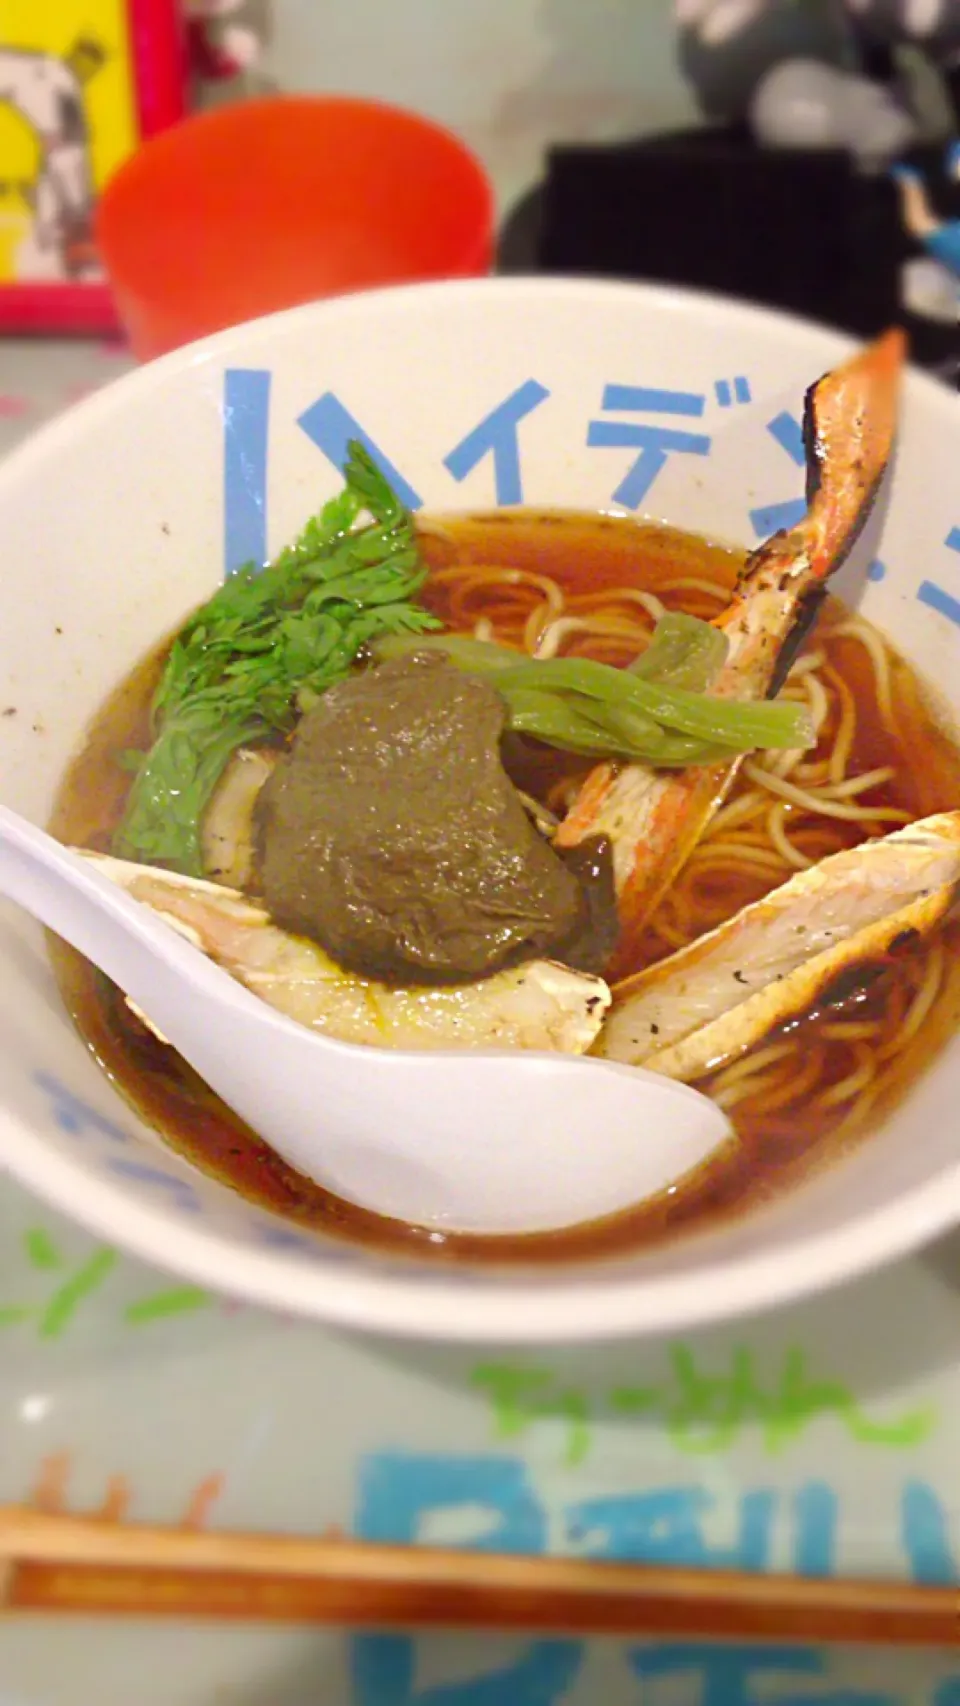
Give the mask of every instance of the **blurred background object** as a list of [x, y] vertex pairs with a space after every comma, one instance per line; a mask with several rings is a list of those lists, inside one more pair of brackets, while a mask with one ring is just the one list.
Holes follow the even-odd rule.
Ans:
[[[914, 358], [948, 376], [955, 372], [960, 265], [956, 158], [960, 89], [960, 0], [674, 0], [678, 64], [697, 98], [704, 124], [644, 133], [612, 145], [562, 145], [551, 150], [543, 193], [525, 210], [537, 266], [553, 271], [651, 279], [743, 297], [868, 337], [895, 320], [908, 327]], [[520, 220], [507, 233], [511, 267], [527, 264], [517, 242]]]
[[0, 10], [0, 327], [12, 330], [103, 332], [115, 328], [115, 315], [94, 241], [94, 209], [97, 195], [114, 171], [145, 139], [183, 115], [185, 92], [178, 0], [4, 0]]
[[233, 99], [240, 95], [265, 92], [273, 86], [260, 70], [268, 26], [266, 0], [184, 0], [187, 51], [190, 69], [201, 98], [209, 105], [226, 85], [226, 98]]
[[[96, 35], [91, 21], [103, 7], [140, 19], [129, 40], [143, 50], [145, 16], [176, 15], [183, 95], [193, 109], [229, 106], [273, 93], [354, 96], [400, 106], [455, 133], [483, 163], [501, 220], [497, 265], [503, 270], [549, 270], [653, 278], [748, 296], [861, 332], [892, 314], [906, 316], [918, 359], [940, 367], [950, 360], [956, 309], [951, 281], [931, 242], [912, 229], [899, 183], [885, 175], [890, 159], [920, 178], [933, 222], [948, 229], [955, 221], [956, 183], [944, 166], [944, 148], [955, 131], [960, 62], [960, 0], [590, 0], [404, 0], [183, 0], [84, 0], [86, 28], [72, 30], [72, 0], [2, 0], [0, 38], [49, 12], [57, 17], [57, 50], [66, 64], [76, 35]], [[95, 191], [137, 144], [135, 131], [106, 163], [108, 134], [99, 115], [117, 62], [115, 53], [97, 69], [81, 55], [81, 85]], [[0, 256], [14, 217], [24, 223], [17, 165], [8, 154], [11, 112], [0, 99]], [[100, 302], [98, 326], [109, 323], [110, 309], [96, 257], [76, 239], [70, 256], [90, 269], [83, 300]], [[26, 133], [16, 130], [21, 179]]]
[[[173, 79], [180, 91], [177, 105], [161, 115], [165, 124], [185, 110], [224, 105], [270, 92], [353, 95], [403, 106], [454, 131], [483, 160], [502, 212], [539, 178], [548, 144], [557, 139], [610, 139], [691, 119], [694, 105], [676, 66], [669, 0], [595, 0], [588, 11], [576, 0], [489, 0], [481, 9], [471, 0], [356, 0], [348, 7], [339, 0], [4, 0], [0, 10], [0, 46], [45, 52], [66, 62], [77, 34], [96, 39], [108, 57], [84, 85], [82, 107], [95, 195], [144, 134], [161, 126], [155, 110], [149, 127], [137, 122], [137, 107]], [[0, 323], [18, 329], [105, 330], [114, 320], [96, 259], [92, 259], [83, 316], [59, 287], [52, 315], [48, 297], [20, 297], [5, 296], [8, 311]], [[12, 226], [27, 219], [19, 185], [42, 152], [40, 137], [26, 132], [0, 92], [0, 254]]]
[[133, 352], [144, 360], [229, 325], [329, 295], [419, 280], [470, 276], [489, 270], [494, 238], [492, 193], [481, 164], [453, 134], [407, 110], [360, 99], [285, 96], [242, 101], [194, 116], [137, 151], [113, 178], [100, 198], [98, 236]]
[[342, 93], [400, 103], [456, 131], [483, 162], [495, 186], [502, 212], [541, 179], [547, 149], [555, 142], [610, 141], [694, 121], [696, 101], [679, 68], [670, 0], [482, 0], [324, 0], [272, 0], [261, 70], [282, 89], [302, 93]]
[[[707, 119], [727, 123], [748, 121], [757, 141], [768, 146], [847, 150], [864, 166], [887, 164], [914, 143], [941, 138], [957, 128], [960, 93], [960, 0], [674, 0], [680, 62]], [[939, 101], [930, 92], [939, 84]]]

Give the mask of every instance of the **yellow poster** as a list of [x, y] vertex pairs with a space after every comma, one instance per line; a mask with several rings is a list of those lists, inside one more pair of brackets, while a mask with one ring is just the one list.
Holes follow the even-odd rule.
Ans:
[[128, 37], [126, 0], [0, 0], [0, 284], [33, 281], [87, 282], [101, 277], [93, 240], [93, 213], [97, 192], [138, 141], [134, 80]]

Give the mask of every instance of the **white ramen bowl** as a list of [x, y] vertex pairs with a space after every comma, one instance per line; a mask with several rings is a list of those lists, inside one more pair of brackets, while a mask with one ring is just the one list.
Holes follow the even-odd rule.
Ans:
[[[491, 280], [406, 288], [313, 305], [229, 331], [133, 373], [64, 417], [0, 467], [0, 799], [40, 824], [46, 820], [58, 782], [90, 719], [119, 678], [221, 581], [226, 565], [275, 551], [337, 487], [345, 437], [362, 429], [391, 461], [409, 499], [437, 512], [515, 502], [635, 510], [745, 545], [789, 518], [804, 489], [790, 417], [796, 418], [806, 386], [853, 347], [828, 331], [728, 301], [658, 289], [574, 281]], [[200, 1284], [332, 1322], [408, 1335], [493, 1342], [567, 1340], [678, 1329], [793, 1299], [905, 1253], [960, 1219], [960, 1035], [885, 1126], [847, 1158], [761, 1211], [663, 1248], [609, 1265], [517, 1274], [390, 1259], [293, 1228], [179, 1161], [119, 1100], [75, 1033], [59, 1001], [39, 929], [6, 905], [0, 911], [0, 1161], [27, 1186], [101, 1235]], [[945, 387], [911, 372], [891, 499], [881, 526], [843, 575], [843, 586], [955, 708], [960, 709], [960, 403]]]

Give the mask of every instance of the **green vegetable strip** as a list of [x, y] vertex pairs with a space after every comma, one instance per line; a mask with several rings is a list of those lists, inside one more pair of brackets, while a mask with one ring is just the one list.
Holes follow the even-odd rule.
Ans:
[[[649, 647], [629, 667], [628, 673], [636, 677], [648, 678], [661, 685], [678, 687], [701, 694], [712, 686], [726, 661], [729, 645], [724, 635], [707, 623], [681, 613], [668, 612], [659, 620]], [[437, 649], [445, 652], [465, 671], [473, 671], [485, 677], [497, 669], [515, 669], [518, 665], [545, 660], [532, 660], [512, 647], [462, 636], [445, 634], [426, 638], [419, 649]], [[378, 656], [402, 655], [407, 648], [402, 639], [395, 643], [387, 638], [377, 644]]]
[[509, 704], [510, 715], [509, 726], [513, 732], [532, 736], [559, 749], [587, 757], [600, 758], [625, 755], [611, 745], [610, 734], [587, 714], [582, 713], [573, 695], [564, 700], [558, 695], [541, 694], [533, 690], [520, 689], [511, 694]]
[[707, 692], [714, 684], [727, 658], [729, 646], [725, 635], [708, 623], [683, 613], [667, 612], [658, 622], [650, 645], [628, 668], [633, 675], [653, 680], [664, 686], [678, 687], [693, 692]]
[[[650, 755], [646, 761], [658, 768], [684, 768], [689, 766], [731, 761], [731, 747], [722, 745], [712, 746], [702, 741], [668, 730], [656, 727], [655, 744], [643, 737], [644, 743], [650, 747]], [[632, 713], [616, 707], [608, 707], [605, 712], [605, 722], [614, 741], [620, 735], [619, 756], [634, 756], [640, 743], [636, 733], [636, 719]]]
[[185, 625], [174, 642], [152, 705], [153, 744], [139, 765], [113, 845], [118, 856], [166, 866], [190, 875], [203, 875], [200, 833], [203, 814], [232, 754], [245, 743], [291, 732], [300, 713], [349, 671], [361, 650], [384, 634], [417, 635], [440, 624], [413, 601], [426, 576], [417, 548], [412, 519], [364, 449], [354, 442], [345, 472], [346, 487], [266, 569], [250, 564], [231, 578]]
[[536, 686], [541, 690], [577, 691], [606, 705], [614, 704], [646, 714], [656, 722], [689, 735], [736, 749], [808, 747], [812, 743], [809, 716], [805, 709], [789, 702], [743, 701], [717, 698], [666, 687], [634, 676], [628, 671], [579, 658], [575, 659], [526, 660], [497, 674], [497, 689], [508, 696], [512, 686]]
[[[673, 767], [706, 763], [754, 749], [809, 748], [816, 741], [806, 708], [784, 701], [735, 701], [660, 683], [659, 679], [583, 659], [532, 660], [508, 647], [445, 635], [416, 641], [397, 635], [376, 643], [377, 656], [397, 656], [426, 647], [443, 650], [458, 667], [487, 678], [507, 702], [511, 728], [572, 751], [629, 757], [658, 766]], [[701, 673], [716, 672], [724, 660], [712, 641], [684, 665], [676, 639], [668, 633], [662, 653], [674, 675], [688, 666]], [[588, 728], [597, 734], [598, 747], [586, 733]], [[571, 721], [565, 725], [561, 708], [565, 706]]]
[[663, 768], [684, 768], [695, 762], [701, 763], [730, 758], [730, 748], [706, 749], [703, 744], [658, 728], [655, 724], [647, 723], [641, 728], [641, 720], [624, 713], [606, 709], [600, 717], [595, 717], [596, 703], [576, 695], [543, 694], [525, 689], [514, 689], [509, 696], [509, 728], [516, 733], [525, 734], [563, 750], [585, 757], [635, 759], [642, 751], [646, 761]]

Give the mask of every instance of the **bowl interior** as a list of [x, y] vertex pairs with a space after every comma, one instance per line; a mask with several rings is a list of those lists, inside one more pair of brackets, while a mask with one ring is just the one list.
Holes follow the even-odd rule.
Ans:
[[[0, 633], [0, 798], [37, 822], [45, 822], [59, 778], [89, 719], [121, 676], [239, 563], [275, 551], [336, 488], [347, 437], [365, 434], [409, 502], [435, 512], [517, 503], [637, 510], [722, 539], [751, 544], [803, 508], [795, 429], [806, 386], [851, 347], [831, 333], [736, 304], [646, 288], [520, 280], [429, 286], [344, 299], [252, 323], [145, 367], [71, 413], [0, 468], [0, 554], [5, 616]], [[34, 1189], [109, 1237], [198, 1280], [271, 1304], [383, 1330], [494, 1340], [563, 1338], [678, 1327], [800, 1294], [905, 1250], [950, 1223], [960, 1167], [960, 1036], [889, 1123], [851, 1157], [760, 1214], [614, 1267], [518, 1277], [386, 1261], [284, 1225], [181, 1164], [120, 1102], [72, 1030], [59, 1002], [38, 929], [7, 906], [0, 915], [0, 1160]], [[948, 390], [911, 373], [896, 468], [888, 496], [842, 574], [840, 590], [883, 628], [960, 717], [957, 646], [960, 617], [960, 511], [951, 497], [960, 445], [960, 406]]]

